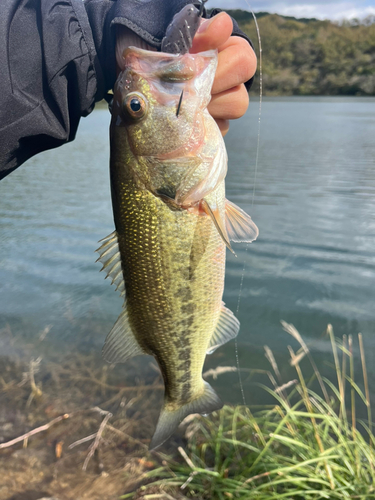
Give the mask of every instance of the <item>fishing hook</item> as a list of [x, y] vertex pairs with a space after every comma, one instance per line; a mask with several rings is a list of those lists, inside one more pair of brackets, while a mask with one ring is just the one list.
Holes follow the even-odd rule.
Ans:
[[182, 102], [182, 101], [184, 90], [182, 90], [179, 101], [178, 106], [177, 105], [176, 117], [178, 117], [180, 110]]
[[203, 14], [204, 5], [208, 0], [201, 0], [200, 8], [198, 16], [199, 15], [201, 18]]

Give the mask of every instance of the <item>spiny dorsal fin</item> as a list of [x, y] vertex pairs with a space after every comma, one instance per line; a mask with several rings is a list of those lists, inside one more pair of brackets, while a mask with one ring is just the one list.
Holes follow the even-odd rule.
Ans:
[[111, 331], [109, 332], [102, 350], [102, 354], [105, 360], [111, 363], [123, 362], [132, 357], [139, 355], [145, 354], [139, 345], [133, 333], [129, 321], [125, 303], [123, 311], [118, 318]]
[[118, 242], [117, 234], [116, 230], [108, 236], [99, 241], [104, 243], [96, 250], [99, 254], [97, 261], [100, 261], [103, 265], [101, 271], [106, 270], [106, 279], [109, 275], [112, 279], [111, 284], [116, 284], [116, 290], [119, 290], [121, 296], [125, 296], [125, 285], [121, 265], [121, 259]]
[[213, 353], [217, 348], [236, 337], [239, 331], [240, 325], [238, 319], [234, 316], [233, 312], [226, 308], [223, 301], [220, 315], [214, 332], [211, 338], [209, 346], [207, 350], [207, 354]]
[[221, 217], [220, 213], [218, 209], [212, 209], [206, 200], [202, 199], [200, 204], [202, 208], [205, 212], [212, 220], [221, 237], [228, 248], [234, 255], [235, 253], [231, 247], [226, 228]]
[[226, 223], [226, 229], [229, 239], [234, 242], [245, 242], [249, 243], [255, 240], [259, 236], [259, 231], [256, 225], [252, 220], [250, 216], [235, 204], [226, 199], [225, 201]]

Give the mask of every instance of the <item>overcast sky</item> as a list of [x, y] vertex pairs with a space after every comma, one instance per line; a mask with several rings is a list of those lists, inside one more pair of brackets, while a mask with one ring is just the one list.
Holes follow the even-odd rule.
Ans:
[[255, 12], [264, 11], [298, 17], [313, 17], [323, 19], [332, 19], [339, 20], [344, 18], [348, 19], [353, 18], [363, 18], [370, 14], [375, 15], [375, 0], [355, 0], [351, 1], [339, 0], [329, 0], [325, 1], [319, 0], [255, 0], [234, 0], [209, 0], [206, 4], [208, 8], [218, 7], [228, 9], [238, 9], [249, 10], [249, 5]]

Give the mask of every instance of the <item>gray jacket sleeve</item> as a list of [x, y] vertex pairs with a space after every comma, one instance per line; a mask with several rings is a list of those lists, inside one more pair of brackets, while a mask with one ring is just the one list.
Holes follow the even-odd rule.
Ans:
[[174, 14], [192, 0], [84, 0], [34, 0], [26, 4], [17, 0], [0, 1], [0, 112], [0, 180], [34, 155], [42, 151], [59, 146], [74, 139], [81, 117], [89, 114], [93, 110], [95, 103], [103, 98], [108, 90], [112, 88], [116, 78], [114, 25], [121, 24], [126, 25], [151, 45], [159, 48], [166, 29]]

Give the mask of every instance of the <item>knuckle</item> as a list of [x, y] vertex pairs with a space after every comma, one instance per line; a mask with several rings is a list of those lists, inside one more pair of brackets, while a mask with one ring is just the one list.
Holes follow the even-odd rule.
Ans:
[[207, 109], [214, 118], [217, 119], [227, 120], [239, 118], [245, 114], [249, 103], [249, 97], [244, 85], [238, 85], [212, 99]]
[[249, 80], [254, 75], [256, 68], [256, 57], [255, 53], [249, 43], [245, 39], [237, 37], [240, 41], [234, 53], [234, 62], [236, 74], [239, 84], [243, 83]]
[[236, 119], [242, 117], [246, 112], [248, 108], [249, 102], [249, 97], [245, 87], [242, 83], [241, 85], [237, 87], [235, 92], [232, 97], [233, 97], [233, 101], [232, 114], [231, 118]]

